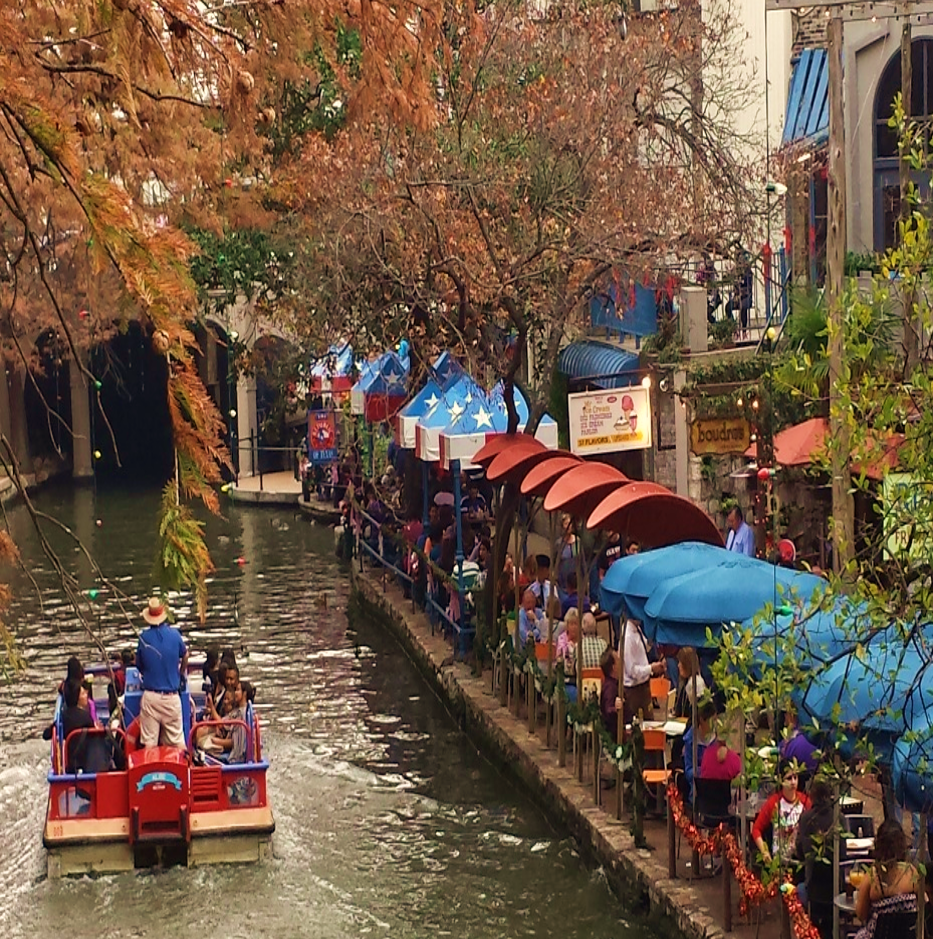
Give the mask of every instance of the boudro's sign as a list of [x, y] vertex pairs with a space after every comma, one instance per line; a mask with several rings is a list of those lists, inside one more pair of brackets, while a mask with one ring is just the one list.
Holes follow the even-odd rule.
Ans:
[[742, 453], [747, 449], [750, 443], [750, 427], [746, 418], [728, 418], [726, 419], [704, 420], [695, 420], [691, 427], [691, 450], [695, 455]]
[[645, 449], [651, 447], [651, 416], [648, 389], [641, 385], [607, 391], [589, 392], [568, 395], [568, 405], [571, 451], [576, 454], [586, 455], [629, 450]]

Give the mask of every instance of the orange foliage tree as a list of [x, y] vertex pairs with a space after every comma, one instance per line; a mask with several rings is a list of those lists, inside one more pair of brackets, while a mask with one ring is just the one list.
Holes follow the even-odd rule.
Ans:
[[[559, 0], [549, 4], [491, 4], [480, 10], [468, 3], [448, 11], [444, 27], [451, 47], [436, 75], [431, 118], [426, 127], [382, 123], [361, 114], [336, 133], [309, 135], [298, 159], [277, 180], [277, 198], [293, 212], [300, 276], [291, 303], [278, 303], [276, 314], [313, 346], [346, 336], [361, 353], [385, 347], [406, 334], [422, 363], [443, 347], [456, 351], [480, 380], [504, 380], [509, 404], [513, 382], [523, 384], [532, 409], [526, 432], [533, 432], [545, 410], [561, 344], [584, 329], [589, 300], [615, 278], [627, 295], [627, 279], [642, 281], [705, 250], [720, 251], [753, 238], [764, 188], [756, 162], [756, 141], [737, 132], [735, 117], [749, 103], [751, 86], [729, 0], [703, 4], [688, 0], [673, 10], [638, 15], [615, 3], [583, 5]], [[507, 487], [497, 520], [497, 571], [501, 569], [518, 495]]]
[[[216, 512], [219, 467], [229, 460], [221, 442], [223, 422], [197, 376], [191, 327], [200, 310], [189, 267], [195, 246], [182, 232], [183, 224], [221, 232], [226, 226], [266, 224], [272, 216], [264, 209], [275, 170], [271, 149], [284, 89], [317, 85], [323, 73], [339, 82], [349, 67], [338, 53], [338, 32], [352, 30], [362, 53], [353, 61], [352, 94], [345, 104], [348, 113], [378, 109], [383, 116], [425, 129], [432, 77], [444, 55], [441, 7], [403, 1], [388, 7], [363, 0], [248, 0], [217, 4], [190, 0], [21, 0], [0, 5], [0, 230], [0, 331], [7, 355], [27, 366], [34, 335], [51, 327], [93, 389], [85, 349], [131, 318], [139, 319], [171, 364], [168, 395], [177, 459], [177, 477], [162, 520], [165, 577], [196, 588], [203, 614], [205, 577], [211, 565], [197, 526], [181, 500], [199, 499]], [[11, 474], [18, 479], [11, 441], [2, 439], [0, 451]]]
[[[658, 272], [706, 249], [717, 251], [752, 237], [760, 204], [754, 141], [737, 133], [734, 116], [749, 103], [749, 85], [728, 0], [708, 4], [701, 20], [699, 3], [688, 0], [673, 11], [625, 16], [618, 4], [489, 5], [480, 13], [467, 3], [449, 12], [444, 25], [451, 45], [435, 80], [432, 119], [426, 128], [377, 123], [364, 114], [333, 135], [311, 134], [290, 172], [277, 177], [277, 197], [294, 212], [295, 238], [301, 245], [299, 289], [276, 309], [289, 328], [316, 344], [347, 334], [365, 351], [408, 335], [417, 346], [454, 348], [477, 370], [511, 381], [522, 374], [527, 339], [535, 350], [534, 367], [526, 377], [534, 423], [541, 416], [562, 340], [582, 328], [586, 302], [613, 278], [653, 279]], [[511, 332], [518, 356], [503, 356], [504, 337]]]

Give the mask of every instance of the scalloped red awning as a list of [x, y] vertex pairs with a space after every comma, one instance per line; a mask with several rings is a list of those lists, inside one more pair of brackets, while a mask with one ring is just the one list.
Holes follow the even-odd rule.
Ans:
[[512, 446], [499, 453], [487, 466], [486, 471], [487, 479], [491, 482], [520, 482], [531, 468], [550, 459], [572, 456], [568, 451], [560, 450], [551, 450], [529, 447], [522, 441], [516, 441]]
[[631, 482], [629, 478], [615, 468], [605, 463], [597, 462], [586, 462], [565, 472], [550, 489], [545, 499], [544, 508], [548, 511], [564, 510], [574, 516], [586, 518], [592, 511], [606, 496]]
[[657, 484], [648, 482], [634, 482], [608, 495], [593, 511], [586, 522], [588, 527], [616, 531], [636, 540], [646, 547], [659, 547], [689, 541], [698, 541], [724, 548], [722, 534], [711, 518], [695, 503]]
[[495, 457], [508, 448], [520, 443], [530, 442], [538, 446], [542, 452], [546, 450], [545, 446], [532, 435], [522, 433], [520, 434], [499, 434], [490, 439], [472, 458], [472, 463], [487, 467]]
[[521, 490], [523, 494], [537, 496], [545, 496], [555, 482], [564, 472], [579, 465], [583, 462], [579, 457], [571, 456], [563, 456], [541, 462], [531, 468], [521, 483]]

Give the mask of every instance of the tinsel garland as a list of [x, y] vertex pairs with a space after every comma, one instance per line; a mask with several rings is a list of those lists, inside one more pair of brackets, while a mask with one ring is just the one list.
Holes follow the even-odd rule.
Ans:
[[667, 793], [670, 810], [675, 824], [696, 853], [702, 856], [722, 856], [729, 862], [740, 891], [739, 912], [745, 916], [751, 906], [760, 904], [776, 896], [779, 892], [787, 909], [795, 939], [820, 939], [819, 932], [812, 923], [800, 900], [795, 887], [789, 878], [782, 883], [777, 879], [766, 885], [746, 866], [741, 849], [734, 835], [721, 825], [707, 836], [703, 835], [686, 814], [681, 796], [675, 785], [671, 783]]

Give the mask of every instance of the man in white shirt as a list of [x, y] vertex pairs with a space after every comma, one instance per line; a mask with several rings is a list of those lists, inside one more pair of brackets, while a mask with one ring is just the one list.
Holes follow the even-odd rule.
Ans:
[[650, 720], [653, 714], [650, 681], [652, 677], [663, 675], [665, 670], [665, 661], [650, 663], [648, 657], [648, 646], [639, 621], [631, 618], [626, 621], [624, 628], [623, 671], [624, 699], [624, 717], [627, 724], [641, 711], [644, 720]]
[[738, 506], [734, 506], [727, 516], [727, 521], [729, 528], [725, 549], [751, 557], [755, 557], [754, 533], [744, 520], [742, 509]]

